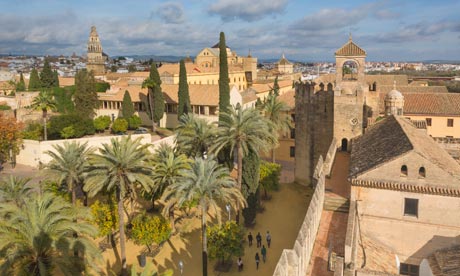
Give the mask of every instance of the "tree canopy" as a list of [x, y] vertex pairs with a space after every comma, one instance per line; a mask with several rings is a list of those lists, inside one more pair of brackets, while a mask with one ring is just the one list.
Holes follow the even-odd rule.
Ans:
[[89, 72], [85, 69], [84, 69], [77, 72], [75, 79], [75, 83], [76, 89], [74, 95], [75, 113], [83, 118], [92, 118], [96, 115], [95, 109], [99, 108], [99, 103], [96, 90], [96, 82], [94, 77], [93, 72]]
[[192, 111], [191, 108], [190, 102], [189, 89], [187, 79], [187, 74], [184, 60], [182, 59], [180, 62], [179, 84], [178, 97], [178, 109], [177, 113], [179, 120], [183, 114], [186, 114]]
[[30, 91], [36, 91], [42, 88], [42, 85], [39, 77], [38, 72], [35, 68], [33, 68], [30, 74], [29, 84], [28, 89]]
[[134, 108], [129, 92], [126, 89], [125, 91], [122, 104], [122, 117], [126, 119], [127, 119], [133, 116], [135, 111]]
[[219, 123], [222, 119], [221, 114], [227, 111], [230, 106], [230, 91], [228, 71], [228, 64], [225, 37], [224, 31], [220, 33], [219, 48], [219, 105]]

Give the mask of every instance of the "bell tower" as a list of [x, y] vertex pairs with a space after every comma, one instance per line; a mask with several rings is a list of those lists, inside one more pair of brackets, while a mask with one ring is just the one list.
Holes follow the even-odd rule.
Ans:
[[86, 67], [88, 71], [93, 71], [95, 75], [105, 74], [105, 67], [106, 55], [103, 53], [101, 43], [95, 26], [92, 26], [89, 38], [87, 45], [87, 65]]
[[351, 139], [363, 133], [364, 120], [368, 120], [364, 116], [365, 97], [369, 91], [368, 85], [366, 84], [364, 71], [365, 65], [366, 52], [354, 43], [350, 34], [348, 42], [335, 52], [336, 64], [336, 85], [334, 91], [334, 128], [333, 135], [341, 145], [342, 150], [350, 150], [349, 143]]

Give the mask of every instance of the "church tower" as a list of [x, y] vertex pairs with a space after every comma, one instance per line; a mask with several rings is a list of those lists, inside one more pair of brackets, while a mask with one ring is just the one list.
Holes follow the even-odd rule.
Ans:
[[364, 71], [365, 65], [366, 52], [353, 42], [350, 34], [348, 42], [335, 52], [336, 62], [336, 85], [334, 91], [334, 118], [333, 135], [341, 146], [341, 150], [350, 150], [349, 143], [351, 139], [363, 133], [363, 129], [367, 120], [364, 115], [365, 97], [369, 91], [368, 85], [366, 84]]
[[103, 53], [101, 43], [95, 26], [92, 26], [87, 46], [87, 65], [86, 67], [88, 71], [93, 71], [95, 75], [105, 74], [106, 70], [105, 69], [105, 63], [107, 56]]

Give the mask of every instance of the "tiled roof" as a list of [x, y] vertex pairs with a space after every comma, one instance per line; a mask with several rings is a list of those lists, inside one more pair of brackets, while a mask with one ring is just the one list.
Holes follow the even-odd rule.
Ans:
[[[403, 93], [448, 93], [446, 86], [422, 86], [400, 85], [396, 85], [396, 90], [397, 90]], [[385, 94], [392, 90], [393, 90], [393, 85], [377, 85], [377, 90], [381, 93], [385, 93]]]
[[[270, 91], [273, 87], [273, 82], [270, 82], [266, 83], [254, 83], [252, 86], [253, 89], [256, 90], [256, 93], [262, 93]], [[292, 88], [292, 80], [280, 80], [279, 79], [278, 84], [280, 88], [284, 88], [287, 86], [291, 86]]]
[[[404, 111], [403, 111], [405, 115], [422, 115], [445, 116], [460, 116], [460, 93], [403, 93], [404, 99]], [[380, 113], [384, 113], [384, 100], [385, 94], [381, 93], [379, 102], [380, 106]]]
[[[355, 177], [378, 166], [393, 160], [406, 153], [413, 151], [422, 156], [426, 159], [454, 177], [460, 180], [460, 165], [428, 135], [415, 127], [409, 120], [396, 116], [390, 116], [370, 127], [365, 134], [354, 139], [352, 149], [350, 171], [350, 176]], [[451, 183], [446, 183], [447, 187]]]
[[[187, 75], [203, 73], [218, 73], [219, 71], [219, 67], [201, 67], [196, 64], [192, 63], [185, 63], [186, 71], [187, 71]], [[178, 75], [180, 70], [179, 65], [179, 63], [176, 63], [172, 64], [165, 64], [161, 66], [158, 70], [160, 75], [166, 72], [167, 72], [171, 74]], [[227, 66], [229, 67], [229, 72], [239, 71], [243, 71], [243, 69], [242, 65], [235, 64]]]
[[[362, 238], [361, 245], [364, 249], [365, 253], [365, 257], [363, 254], [363, 249], [362, 251], [360, 247], [357, 251], [357, 263], [360, 264], [365, 263], [365, 271], [370, 275], [399, 275], [397, 267], [396, 268], [395, 253], [391, 248], [365, 234], [360, 237]], [[363, 270], [359, 269], [359, 271], [364, 272]]]
[[[219, 98], [219, 90], [218, 85], [189, 85], [189, 92], [191, 105], [197, 105], [218, 106]], [[140, 86], [131, 86], [121, 89], [115, 93], [98, 93], [99, 100], [112, 101], [122, 101], [126, 89], [129, 93], [133, 102], [138, 102], [142, 101], [147, 94], [147, 89]], [[178, 103], [178, 85], [171, 85], [161, 84], [162, 90], [166, 103]]]
[[460, 246], [456, 246], [446, 249], [439, 250], [435, 252], [428, 257], [428, 261], [431, 269], [434, 276], [460, 276]]
[[60, 87], [71, 86], [75, 84], [75, 78], [73, 77], [59, 77], [59, 83]]
[[366, 54], [366, 52], [357, 45], [350, 39], [347, 43], [338, 50], [335, 53], [336, 56], [365, 56]]
[[243, 104], [250, 103], [248, 102], [253, 102], [257, 101], [258, 97], [257, 97], [255, 89], [249, 88], [240, 93], [242, 97]]
[[279, 65], [289, 65], [293, 63], [290, 62], [286, 59], [284, 53], [278, 62]]
[[368, 84], [373, 84], [375, 81], [378, 85], [377, 88], [378, 90], [380, 86], [385, 85], [391, 85], [392, 88], [395, 80], [396, 82], [397, 87], [402, 86], [404, 86], [408, 84], [408, 80], [407, 75], [365, 75], [365, 79]]
[[286, 92], [278, 97], [279, 100], [286, 103], [290, 108], [294, 109], [295, 107], [295, 92], [294, 90], [290, 90]]

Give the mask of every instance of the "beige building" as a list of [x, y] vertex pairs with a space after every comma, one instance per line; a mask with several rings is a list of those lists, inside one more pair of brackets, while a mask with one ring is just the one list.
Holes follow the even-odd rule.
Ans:
[[291, 63], [285, 56], [283, 52], [281, 59], [277, 62], [277, 68], [279, 73], [282, 74], [292, 74], [293, 72], [293, 63]]
[[107, 55], [103, 52], [100, 39], [95, 26], [92, 26], [89, 38], [87, 45], [87, 62], [86, 67], [88, 71], [93, 71], [95, 75], [100, 75], [105, 74], [106, 70], [105, 69], [105, 63], [107, 59]]
[[[416, 127], [410, 120], [396, 116], [389, 116], [368, 129], [365, 134], [353, 140], [350, 165], [351, 197], [351, 204], [356, 212], [358, 224], [347, 229], [357, 231], [361, 238], [361, 246], [358, 240], [348, 252], [355, 252], [356, 255], [347, 260], [347, 249], [344, 263], [351, 261], [359, 275], [371, 275], [371, 272], [382, 273], [409, 275], [448, 275], [446, 274], [433, 274], [435, 264], [431, 265], [428, 260], [437, 250], [445, 250], [460, 244], [460, 214], [457, 209], [460, 204], [460, 165], [422, 130]], [[366, 265], [361, 268], [366, 255]], [[359, 274], [362, 268], [364, 274]], [[421, 263], [425, 263], [422, 270]]]

